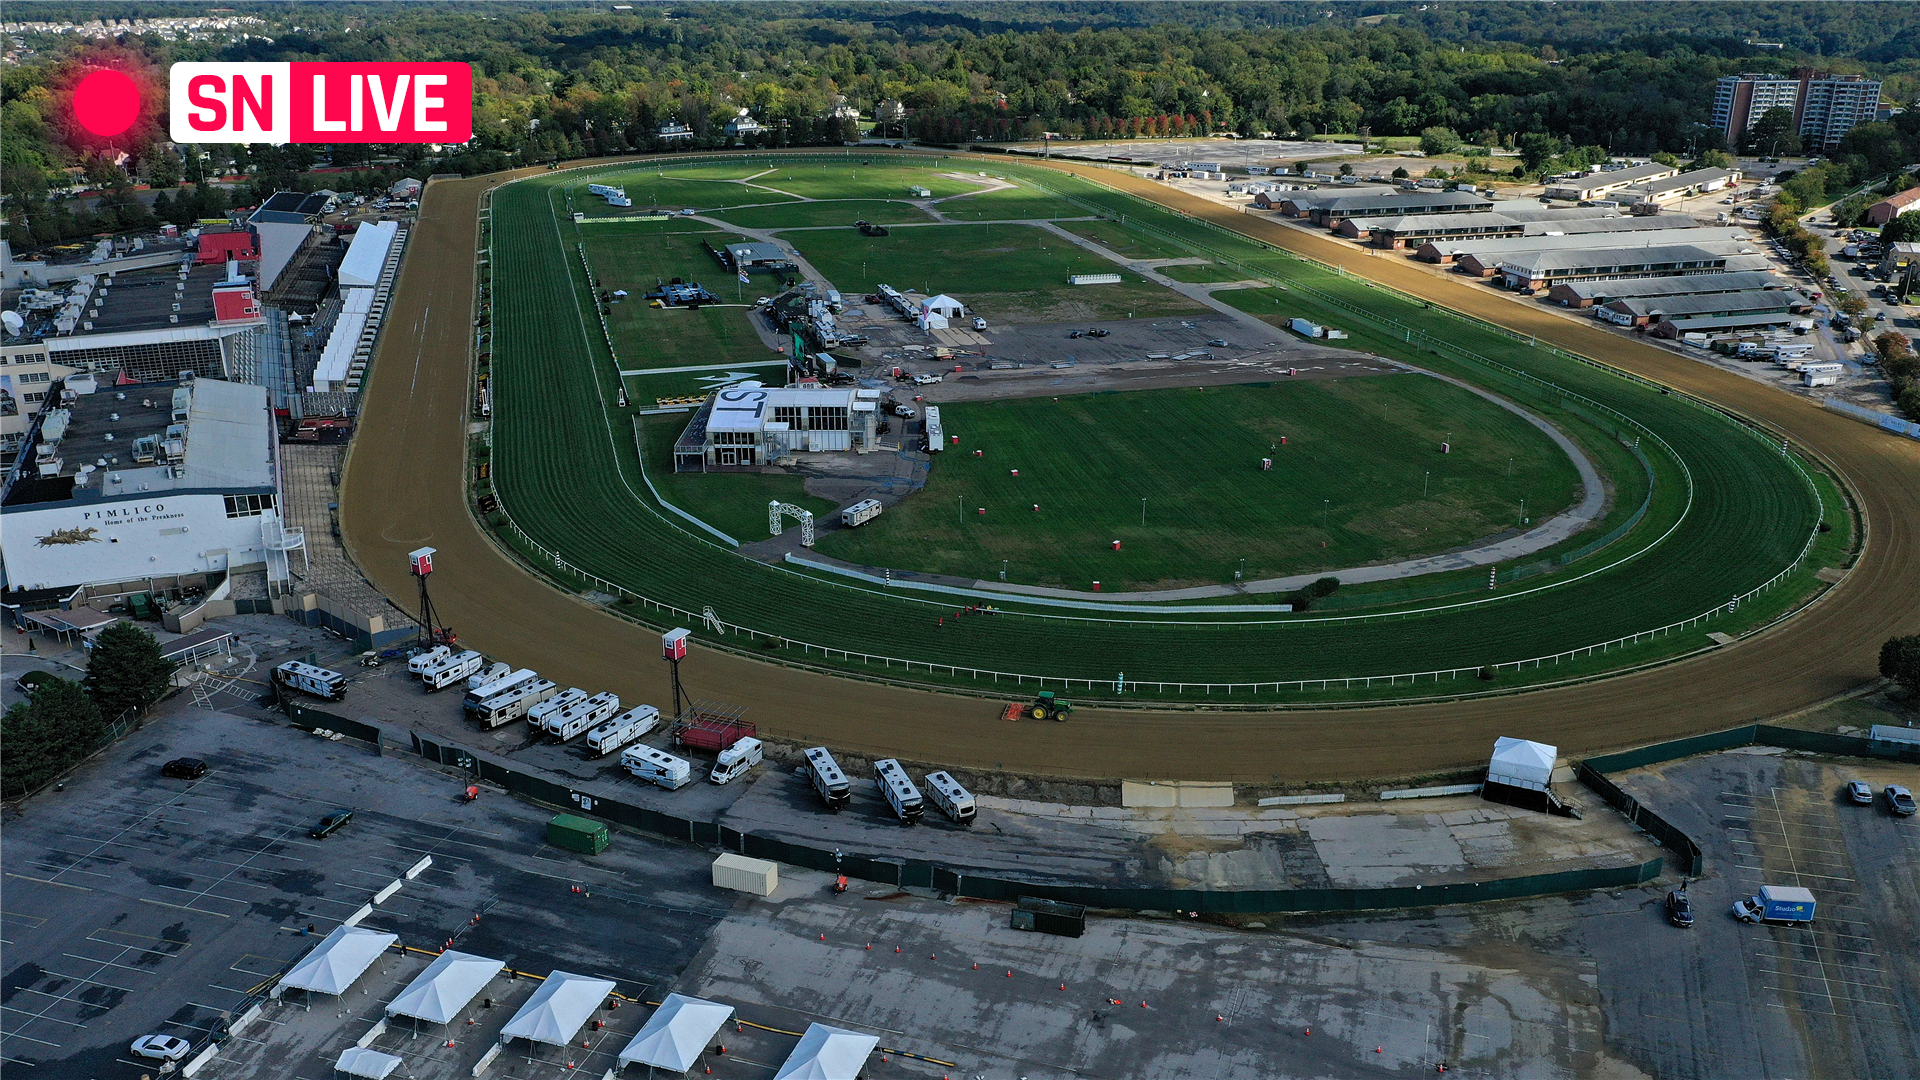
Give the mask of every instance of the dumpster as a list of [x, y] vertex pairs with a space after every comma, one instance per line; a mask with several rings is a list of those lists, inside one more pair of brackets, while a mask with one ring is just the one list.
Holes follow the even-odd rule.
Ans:
[[1039, 932], [1075, 938], [1082, 936], [1085, 928], [1085, 906], [1031, 897], [1021, 897], [1011, 915], [1012, 929]]

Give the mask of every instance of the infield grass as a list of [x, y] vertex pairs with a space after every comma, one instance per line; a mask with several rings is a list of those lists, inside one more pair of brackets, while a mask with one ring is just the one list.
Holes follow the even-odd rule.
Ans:
[[[624, 288], [630, 295], [611, 307], [607, 316], [622, 369], [730, 364], [778, 358], [752, 328], [748, 303], [774, 289], [773, 278], [762, 276], [743, 286], [700, 247], [703, 240], [716, 246], [740, 238], [724, 233], [690, 235], [666, 231], [674, 222], [584, 226], [578, 231], [601, 288], [609, 292]], [[660, 282], [677, 279], [702, 282], [726, 302], [725, 306], [709, 306], [694, 310], [683, 308], [652, 308], [643, 296]]]

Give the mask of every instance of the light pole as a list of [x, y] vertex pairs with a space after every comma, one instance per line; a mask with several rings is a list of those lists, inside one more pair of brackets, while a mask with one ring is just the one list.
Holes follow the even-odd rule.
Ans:
[[1141, 502], [1141, 523], [1143, 527], [1146, 525], [1146, 509], [1147, 499], [1142, 497]]
[[1423, 499], [1427, 496], [1429, 490], [1430, 476], [1430, 469], [1423, 474]]
[[1526, 497], [1523, 495], [1521, 508], [1522, 524], [1524, 525], [1528, 523], [1528, 519], [1526, 513]]

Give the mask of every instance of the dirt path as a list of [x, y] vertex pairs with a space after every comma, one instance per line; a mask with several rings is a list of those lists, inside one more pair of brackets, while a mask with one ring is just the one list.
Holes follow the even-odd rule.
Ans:
[[[1538, 738], [1573, 754], [1727, 727], [1808, 706], [1875, 678], [1878, 648], [1889, 635], [1920, 631], [1920, 447], [1747, 380], [1366, 257], [1107, 170], [1086, 168], [1086, 174], [1329, 262], [1342, 262], [1414, 294], [1606, 360], [1758, 417], [1825, 457], [1859, 490], [1871, 528], [1871, 542], [1855, 570], [1820, 602], [1780, 627], [1687, 662], [1585, 685], [1463, 702], [1255, 713], [1082, 709], [1069, 724], [1004, 724], [993, 701], [817, 675], [696, 647], [682, 674], [694, 690], [745, 705], [765, 733], [923, 761], [1059, 776], [1292, 780], [1412, 775], [1482, 762], [1499, 735]], [[404, 553], [424, 543], [439, 548], [434, 602], [466, 642], [569, 683], [610, 689], [640, 702], [669, 699], [663, 664], [655, 663], [658, 635], [549, 588], [496, 549], [469, 514], [464, 495], [471, 291], [478, 199], [498, 178], [483, 177], [429, 184], [376, 361], [342, 488], [342, 527], [350, 553], [387, 594], [409, 604], [414, 593]]]

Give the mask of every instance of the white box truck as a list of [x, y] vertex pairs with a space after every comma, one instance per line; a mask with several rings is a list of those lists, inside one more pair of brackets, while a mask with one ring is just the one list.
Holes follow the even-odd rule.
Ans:
[[425, 692], [432, 693], [465, 680], [480, 670], [485, 663], [484, 655], [476, 651], [469, 650], [446, 658], [424, 670], [420, 675]]
[[603, 692], [571, 704], [547, 716], [543, 724], [544, 730], [562, 742], [570, 741], [613, 716], [619, 709], [619, 698], [614, 692]]
[[642, 704], [617, 715], [589, 731], [587, 737], [587, 746], [599, 756], [603, 756], [646, 736], [658, 725], [660, 717], [657, 708]]
[[974, 797], [946, 771], [937, 771], [926, 775], [925, 779], [930, 799], [938, 810], [955, 823], [970, 826], [976, 817], [977, 811]]
[[692, 772], [689, 762], [658, 749], [646, 746], [629, 747], [622, 755], [622, 765], [635, 777], [669, 790], [676, 790], [689, 782]]
[[537, 678], [531, 682], [515, 686], [484, 700], [472, 710], [472, 715], [486, 728], [495, 728], [524, 716], [531, 710], [559, 693], [559, 688], [554, 681]]
[[882, 759], [874, 762], [876, 787], [896, 815], [903, 823], [911, 825], [919, 821], [924, 813], [924, 800], [917, 787], [913, 784], [904, 768], [894, 759]]
[[725, 784], [745, 774], [763, 761], [763, 745], [756, 737], [745, 737], [738, 740], [718, 755], [717, 762], [710, 774], [710, 781], [716, 784]]
[[850, 801], [851, 793], [850, 783], [834, 758], [825, 747], [815, 747], [805, 750], [809, 780], [830, 811], [835, 813]]
[[469, 692], [497, 681], [512, 673], [513, 669], [510, 665], [503, 662], [495, 662], [484, 667], [469, 678], [465, 689]]
[[288, 661], [273, 668], [273, 679], [280, 686], [326, 700], [339, 700], [345, 695], [346, 677], [338, 672], [297, 661]]
[[549, 717], [578, 702], [585, 700], [588, 695], [584, 690], [577, 688], [569, 688], [535, 705], [526, 711], [526, 716], [531, 727], [537, 729], [543, 729], [546, 721]]
[[932, 453], [941, 451], [945, 444], [946, 435], [942, 426], [939, 407], [930, 405], [925, 410], [925, 418], [924, 422], [927, 441], [927, 452]]
[[539, 681], [537, 673], [531, 669], [519, 669], [508, 673], [491, 682], [476, 686], [470, 687], [463, 701], [463, 707], [470, 713], [477, 709], [481, 703], [506, 693], [511, 690]]
[[408, 660], [408, 669], [410, 674], [419, 675], [428, 668], [453, 654], [451, 648], [446, 645], [436, 645], [431, 649], [416, 654]]
[[1815, 918], [1816, 898], [1806, 888], [1763, 885], [1755, 896], [1734, 902], [1732, 909], [1733, 916], [1743, 923], [1772, 922], [1811, 924]]
[[847, 527], [856, 527], [879, 516], [883, 509], [882, 504], [876, 499], [865, 499], [843, 508], [841, 512], [842, 524]]

